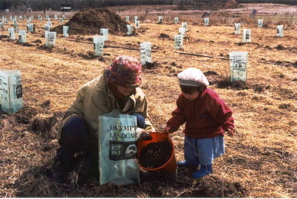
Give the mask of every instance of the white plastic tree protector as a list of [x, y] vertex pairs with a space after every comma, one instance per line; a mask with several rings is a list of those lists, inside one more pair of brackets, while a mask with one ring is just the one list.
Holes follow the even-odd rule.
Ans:
[[174, 40], [174, 48], [177, 49], [181, 49], [183, 46], [183, 35], [175, 35]]
[[135, 24], [137, 20], [138, 22], [138, 16], [134, 16], [134, 22]]
[[183, 38], [185, 35], [186, 30], [183, 26], [183, 28], [179, 28], [179, 34], [182, 35]]
[[188, 26], [187, 22], [183, 22], [182, 24], [182, 28], [185, 28], [185, 31], [188, 31]]
[[108, 41], [108, 29], [102, 28], [100, 30], [100, 35], [104, 36], [104, 40], [107, 41]]
[[16, 23], [14, 23], [14, 30], [17, 31], [18, 31], [18, 24]]
[[98, 135], [99, 157], [99, 174], [100, 184], [113, 183], [122, 185], [131, 184], [140, 184], [139, 172], [139, 168], [137, 159], [137, 135], [136, 131], [137, 125], [136, 116], [124, 114], [120, 114], [118, 110], [115, 110], [107, 114], [98, 117]]
[[25, 43], [26, 41], [26, 30], [19, 30], [19, 36], [18, 43]]
[[2, 22], [0, 22], [0, 27], [3, 31], [4, 27], [4, 26]]
[[209, 26], [209, 18], [204, 18], [204, 24], [205, 26]]
[[144, 43], [140, 43], [140, 59], [142, 64], [146, 64], [146, 62], [152, 63], [151, 50], [151, 42], [142, 42]]
[[62, 16], [59, 20], [59, 21], [62, 25], [63, 22], [63, 20]]
[[179, 20], [179, 18], [177, 17], [174, 18], [174, 23], [177, 24]]
[[47, 24], [44, 24], [44, 30], [46, 31], [50, 31], [50, 27], [51, 27], [49, 23], [45, 23]]
[[135, 21], [135, 27], [137, 30], [140, 26], [140, 22], [139, 21]]
[[33, 24], [31, 23], [29, 24], [27, 24], [27, 29], [28, 33], [34, 32], [33, 31]]
[[158, 16], [158, 23], [163, 23], [163, 16]]
[[240, 34], [241, 32], [241, 23], [235, 23], [234, 26], [235, 31], [234, 34]]
[[15, 37], [14, 28], [8, 28], [9, 39], [11, 40], [15, 40], [16, 38]]
[[125, 16], [125, 21], [129, 22], [129, 16]]
[[283, 37], [284, 36], [283, 31], [283, 25], [277, 25], [277, 37]]
[[68, 30], [69, 32], [69, 26], [63, 26], [63, 36], [65, 37], [69, 37]]
[[103, 54], [104, 44], [104, 40], [105, 42], [104, 36], [93, 36], [94, 53], [94, 56], [100, 56]]
[[261, 28], [263, 27], [263, 19], [258, 19], [258, 27]]
[[251, 29], [244, 29], [243, 32], [243, 37], [242, 41], [243, 43], [247, 43], [251, 42]]
[[19, 109], [23, 107], [22, 86], [21, 76], [21, 72], [18, 70], [1, 70], [0, 73], [0, 101], [1, 107], [4, 112], [12, 114], [19, 110]]
[[229, 53], [230, 63], [231, 78], [231, 82], [241, 80], [241, 81], [245, 81], [247, 80], [247, 76], [248, 58], [248, 52], [240, 51], [234, 51]]
[[127, 30], [127, 35], [132, 35], [133, 31], [133, 29], [132, 25], [128, 24], [127, 23], [127, 28], [128, 32]]
[[56, 32], [45, 32], [46, 38], [46, 46], [51, 47], [55, 45], [56, 39]]

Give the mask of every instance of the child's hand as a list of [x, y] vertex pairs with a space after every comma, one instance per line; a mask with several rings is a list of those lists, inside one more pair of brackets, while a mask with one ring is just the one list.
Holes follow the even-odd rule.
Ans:
[[234, 130], [230, 128], [228, 128], [227, 132], [230, 137], [233, 137], [234, 135]]

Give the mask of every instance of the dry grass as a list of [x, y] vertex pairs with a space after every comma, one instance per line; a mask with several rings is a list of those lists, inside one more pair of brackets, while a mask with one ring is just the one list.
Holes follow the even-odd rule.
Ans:
[[[187, 67], [199, 67], [203, 72], [214, 71], [219, 75], [211, 75], [207, 76], [213, 84], [209, 87], [218, 92], [234, 112], [237, 134], [234, 138], [225, 137], [227, 154], [216, 160], [214, 164], [214, 176], [225, 179], [229, 182], [238, 182], [249, 191], [248, 197], [269, 197], [286, 198], [297, 197], [297, 169], [296, 165], [297, 157], [297, 107], [296, 102], [297, 78], [297, 42], [296, 25], [292, 23], [285, 27], [283, 38], [276, 38], [276, 31], [273, 27], [259, 28], [250, 24], [243, 24], [243, 27], [252, 29], [252, 43], [241, 44], [241, 35], [234, 35], [233, 20], [226, 24], [206, 27], [199, 23], [191, 22], [186, 37], [183, 50], [174, 50], [174, 35], [178, 33], [178, 28], [182, 25], [173, 23], [157, 24], [153, 20], [149, 23], [142, 23], [137, 35], [130, 37], [119, 35], [109, 35], [108, 46], [128, 47], [139, 49], [139, 42], [151, 42], [153, 47], [152, 59], [160, 66], [154, 69], [145, 69], [143, 76], [144, 81], [142, 87], [149, 100], [149, 111], [152, 122], [158, 130], [162, 129], [175, 106], [175, 100], [180, 92], [175, 75]], [[40, 39], [44, 45], [43, 28], [43, 23], [35, 21], [37, 29], [37, 34], [27, 34], [27, 42], [35, 45], [30, 47], [20, 45], [5, 38], [0, 39], [0, 69], [21, 70], [23, 83], [24, 101], [26, 106], [40, 110], [39, 115], [52, 115], [66, 110], [72, 102], [79, 87], [86, 82], [99, 75], [115, 56], [124, 54], [140, 58], [140, 51], [121, 48], [105, 48], [103, 58], [99, 60], [89, 56], [92, 52], [92, 44], [88, 40], [92, 35], [83, 36], [76, 42], [77, 36], [71, 35], [69, 39], [58, 35], [56, 45], [52, 52], [38, 48], [33, 41]], [[55, 153], [55, 148], [46, 152], [42, 138], [28, 130], [29, 123], [22, 126], [13, 126], [6, 117], [2, 117], [0, 139], [1, 157], [5, 157], [0, 163], [0, 197], [17, 197], [23, 186], [17, 187], [17, 182], [25, 173], [33, 168], [40, 167]], [[248, 89], [240, 90], [230, 87], [218, 88], [218, 82], [230, 77], [228, 56], [230, 51], [249, 51], [248, 80]], [[183, 160], [182, 142], [183, 144], [182, 128], [172, 136], [175, 147], [177, 160]], [[35, 187], [35, 191], [42, 188], [43, 194], [51, 197], [51, 186], [44, 176], [40, 176], [39, 180], [43, 187]], [[211, 56], [212, 58], [179, 54], [180, 52]], [[44, 109], [40, 108], [43, 103], [49, 100], [51, 105]], [[47, 144], [57, 146], [56, 139]], [[159, 38], [161, 33], [168, 35], [165, 39]], [[1, 35], [7, 35], [7, 31], [1, 31]], [[24, 29], [24, 22], [19, 29]], [[139, 195], [147, 197], [145, 193]], [[54, 26], [60, 23], [55, 21]], [[66, 196], [61, 192], [61, 197]]]

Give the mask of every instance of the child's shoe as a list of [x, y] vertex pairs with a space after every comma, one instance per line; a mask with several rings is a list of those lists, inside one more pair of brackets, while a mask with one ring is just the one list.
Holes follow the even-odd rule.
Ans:
[[213, 173], [212, 166], [213, 165], [201, 165], [201, 168], [196, 172], [192, 174], [193, 178], [201, 178], [212, 173]]
[[192, 165], [190, 164], [186, 161], [181, 161], [177, 163], [177, 166], [180, 167], [198, 167], [198, 165]]

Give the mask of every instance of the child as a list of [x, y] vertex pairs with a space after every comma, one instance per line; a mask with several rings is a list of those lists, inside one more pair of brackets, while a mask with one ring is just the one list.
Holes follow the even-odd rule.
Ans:
[[178, 78], [180, 86], [182, 92], [179, 96], [176, 103], [178, 107], [172, 112], [172, 116], [168, 121], [164, 132], [172, 133], [177, 130], [182, 124], [186, 123], [184, 131], [185, 135], [184, 148], [184, 155], [185, 161], [178, 162], [179, 167], [197, 167], [201, 165], [200, 169], [193, 173], [193, 178], [200, 178], [212, 173], [213, 173], [212, 166], [213, 160], [225, 153], [224, 144], [224, 137], [225, 132], [228, 132], [229, 136], [233, 136], [234, 132], [234, 120], [232, 116], [232, 112], [230, 109], [218, 95], [216, 92], [207, 87], [209, 84], [208, 80], [200, 70], [195, 68], [189, 68], [178, 74], [177, 78]]

